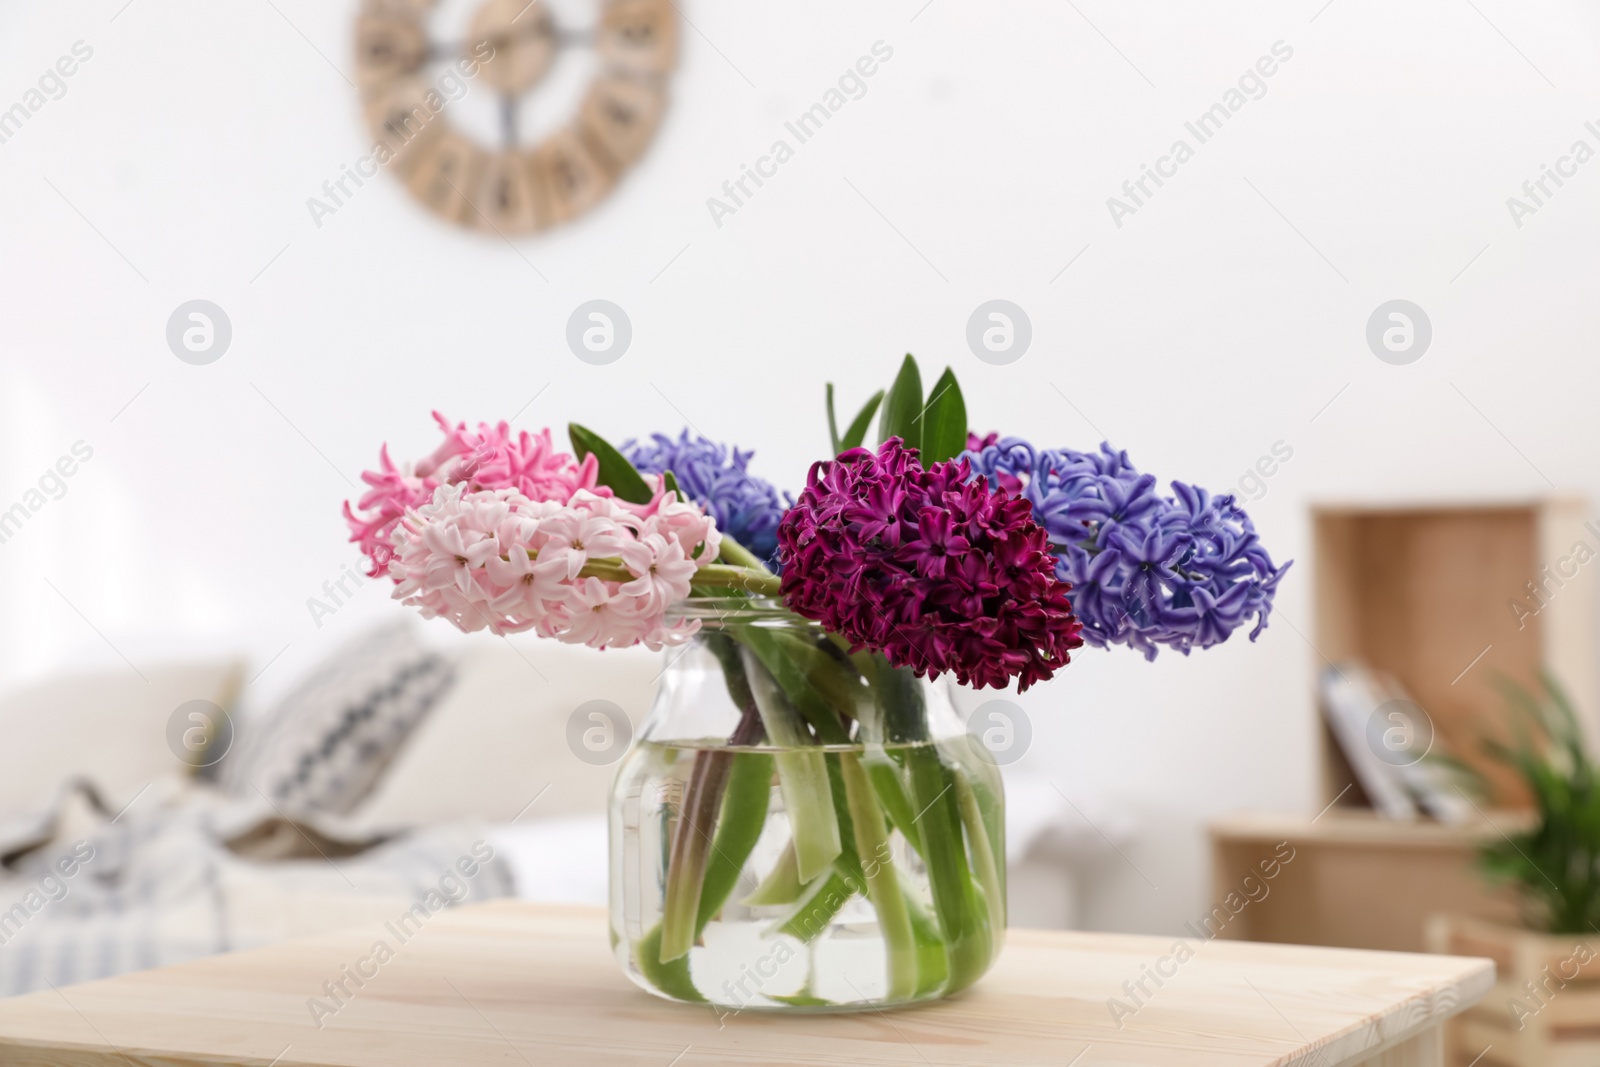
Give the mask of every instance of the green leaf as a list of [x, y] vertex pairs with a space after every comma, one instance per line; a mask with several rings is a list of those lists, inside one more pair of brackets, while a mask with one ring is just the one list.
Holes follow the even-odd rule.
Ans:
[[906, 748], [912, 804], [920, 809], [924, 859], [935, 911], [948, 948], [949, 979], [945, 991], [953, 993], [970, 985], [988, 968], [993, 938], [981, 910], [963, 842], [962, 828], [951, 769], [944, 765], [937, 750], [928, 744]]
[[729, 755], [733, 762], [726, 785], [714, 841], [703, 880], [696, 926], [697, 937], [731, 895], [746, 862], [765, 828], [775, 767], [772, 756], [758, 752], [734, 752]]
[[834, 868], [830, 869], [807, 884], [807, 893], [797, 901], [791, 909], [771, 925], [770, 932], [782, 933], [807, 943], [826, 930], [838, 912], [854, 895], [854, 887], [844, 874]]
[[923, 906], [910, 886], [902, 885], [902, 891], [905, 895], [916, 941], [918, 958], [918, 980], [917, 993], [921, 995], [932, 992], [943, 986], [947, 977], [948, 967], [945, 944], [936, 922]]
[[859, 447], [864, 440], [872, 419], [885, 395], [884, 390], [878, 390], [869, 399], [849, 426], [843, 438], [839, 440], [835, 454]]
[[777, 683], [747, 646], [742, 658], [752, 694], [769, 741], [778, 749], [774, 756], [779, 785], [789, 820], [799, 880], [809, 883], [831, 867], [843, 848], [840, 813], [835, 810], [824, 750], [813, 742], [804, 720]]
[[1551, 713], [1548, 717], [1552, 730], [1552, 737], [1568, 749], [1575, 764], [1582, 765], [1585, 761], [1582, 730], [1575, 710], [1563, 687], [1549, 668], [1544, 667], [1541, 676]]
[[900, 884], [898, 871], [892, 860], [888, 827], [869, 778], [855, 752], [841, 752], [837, 758], [858, 857], [870, 857], [871, 861], [863, 869], [867, 896], [877, 913], [879, 930], [884, 943], [888, 974], [887, 998], [891, 1000], [905, 999], [916, 992], [918, 953], [910, 914]]
[[672, 471], [668, 470], [663, 472], [663, 484], [664, 488], [676, 494], [679, 500], [681, 501], [686, 499], [680, 488], [676, 478]]
[[835, 1002], [810, 994], [783, 995], [771, 994], [766, 994], [767, 998], [799, 1008], [823, 1007], [832, 1006]]
[[656, 988], [670, 997], [689, 1002], [703, 1002], [705, 998], [694, 985], [690, 976], [687, 955], [680, 956], [666, 963], [660, 961], [660, 946], [662, 935], [662, 925], [658, 922], [634, 948], [633, 958], [643, 974]]
[[785, 846], [768, 873], [753, 891], [738, 902], [749, 907], [763, 907], [794, 903], [804, 892], [806, 887], [799, 881], [797, 861], [792, 840]]
[[854, 712], [854, 693], [850, 690], [851, 682], [859, 680], [854, 671], [843, 667], [831, 656], [794, 635], [785, 634], [776, 629], [753, 625], [729, 627], [731, 636], [753, 652], [792, 706], [813, 729], [824, 744], [849, 744], [849, 735], [840, 718], [839, 711]]
[[834, 388], [832, 382], [826, 384], [825, 391], [826, 412], [827, 416], [830, 444], [834, 455], [838, 455], [843, 450], [838, 433], [834, 401]]
[[1490, 877], [1515, 884], [1520, 891], [1528, 924], [1554, 934], [1580, 934], [1592, 930], [1600, 918], [1600, 771], [1588, 755], [1574, 711], [1557, 682], [1547, 674], [1539, 694], [1502, 675], [1494, 678], [1508, 709], [1501, 719], [1512, 740], [1480, 739], [1485, 755], [1512, 770], [1531, 796], [1539, 821], [1533, 828], [1487, 845], [1481, 852], [1482, 868]]
[[921, 847], [916, 814], [906, 793], [897, 765], [879, 751], [874, 753], [870, 748], [863, 761], [885, 812], [913, 849], [920, 853]]
[[892, 437], [900, 437], [908, 448], [920, 448], [922, 390], [919, 370], [913, 357], [908, 353], [900, 370], [883, 403], [879, 436], [880, 443]]
[[921, 427], [921, 461], [925, 467], [954, 458], [966, 449], [968, 430], [967, 415], [963, 396], [952, 370], [947, 367], [934, 386], [922, 416]]
[[603, 438], [579, 424], [571, 423], [568, 428], [569, 436], [578, 459], [582, 460], [593, 453], [598, 462], [598, 482], [612, 489], [619, 499], [632, 503], [648, 503], [652, 497], [652, 491], [642, 476], [622, 454]]

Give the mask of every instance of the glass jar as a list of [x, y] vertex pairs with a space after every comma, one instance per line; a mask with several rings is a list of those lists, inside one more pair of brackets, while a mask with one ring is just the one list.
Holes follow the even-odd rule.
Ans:
[[945, 681], [928, 682], [870, 652], [851, 655], [839, 640], [769, 601], [691, 600], [681, 610], [702, 625], [688, 644], [669, 649], [659, 692], [634, 747], [619, 765], [610, 802], [610, 920], [614, 950], [625, 972], [649, 993], [731, 1012], [751, 1009], [831, 1011], [877, 1008], [948, 996], [976, 982], [1000, 951], [1006, 911], [1003, 791], [999, 770], [985, 749], [961, 727]]

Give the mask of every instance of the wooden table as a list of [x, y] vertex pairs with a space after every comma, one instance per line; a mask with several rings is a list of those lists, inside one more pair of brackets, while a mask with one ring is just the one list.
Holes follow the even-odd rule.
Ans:
[[[747, 1012], [721, 1019], [712, 1009], [664, 1002], [634, 988], [612, 960], [602, 911], [501, 902], [437, 914], [384, 963], [369, 962], [375, 940], [397, 941], [387, 928], [348, 931], [0, 1001], [0, 1063], [14, 1067], [193, 1067], [200, 1065], [389, 1067], [477, 1065], [679, 1067], [703, 1065], [1021, 1065], [1237, 1067], [1272, 1064], [1405, 1066], [1442, 1064], [1441, 1021], [1481, 998], [1494, 981], [1488, 960], [1194, 940], [1192, 958], [1176, 963], [1173, 938], [1011, 930], [1002, 959], [973, 991], [950, 1001], [906, 1010], [800, 1017]], [[315, 1025], [308, 1001], [349, 967], [373, 973], [339, 1012]], [[1108, 999], [1129, 999], [1123, 983], [1139, 981], [1148, 967], [1171, 973], [1136, 1013], [1114, 1022]]]

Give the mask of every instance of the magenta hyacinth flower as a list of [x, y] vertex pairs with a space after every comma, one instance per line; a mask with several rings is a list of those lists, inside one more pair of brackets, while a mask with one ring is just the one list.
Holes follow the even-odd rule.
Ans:
[[1046, 531], [1033, 520], [1030, 502], [972, 477], [965, 459], [922, 467], [915, 452], [893, 437], [875, 453], [860, 447], [812, 466], [806, 487], [777, 530], [783, 567], [782, 595], [790, 608], [850, 640], [853, 649], [870, 648], [925, 677], [951, 671], [963, 685], [1002, 687], [1017, 678], [1019, 691], [1051, 676], [1083, 642], [1067, 595], [1070, 585], [1058, 579]]

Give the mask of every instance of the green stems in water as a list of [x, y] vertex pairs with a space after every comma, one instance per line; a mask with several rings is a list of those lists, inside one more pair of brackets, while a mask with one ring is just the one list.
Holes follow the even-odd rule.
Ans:
[[695, 919], [698, 914], [714, 826], [714, 815], [730, 770], [732, 753], [702, 750], [695, 755], [689, 779], [684, 792], [684, 802], [675, 826], [670, 849], [659, 955], [663, 963], [687, 954], [697, 933]]
[[[669, 851], [667, 883], [660, 935], [652, 954], [663, 964], [685, 956], [707, 921], [724, 904], [765, 823], [773, 762], [770, 756], [721, 750], [702, 750], [696, 753]], [[729, 746], [745, 746], [759, 741], [764, 728], [745, 674], [732, 643], [720, 635], [712, 635], [712, 649], [724, 667], [724, 678], [731, 698], [742, 710], [741, 719], [729, 740]], [[715, 818], [719, 802], [723, 809], [720, 820]]]
[[[862, 892], [874, 906], [888, 959], [888, 999], [901, 1001], [913, 995], [917, 987], [918, 952], [909, 912], [893, 859], [881, 796], [885, 797], [905, 826], [915, 823], [893, 765], [880, 756], [869, 772], [856, 752], [829, 752], [827, 758], [835, 818], [844, 838], [832, 871], [779, 928], [807, 940], [827, 924], [817, 921], [820, 913], [830, 919], [851, 895]], [[795, 635], [749, 628], [739, 636], [823, 742], [838, 745], [850, 743], [845, 724], [870, 707], [870, 698], [852, 661]], [[785, 799], [792, 825], [810, 818], [790, 808], [787, 793]]]
[[773, 756], [758, 752], [742, 752], [729, 755], [733, 763], [711, 852], [706, 868], [696, 920], [696, 936], [722, 907], [736, 886], [738, 878], [766, 823], [774, 765]]
[[798, 867], [792, 840], [785, 845], [776, 863], [754, 890], [739, 902], [749, 907], [766, 907], [792, 903], [799, 899], [806, 889], [798, 874]]
[[920, 824], [926, 865], [935, 908], [947, 945], [949, 976], [945, 992], [955, 992], [972, 984], [988, 966], [991, 946], [987, 924], [974, 888], [963, 842], [962, 828], [955, 796], [953, 773], [943, 764], [934, 748], [915, 745], [906, 751], [913, 803], [921, 806]]
[[[910, 787], [910, 803], [919, 812], [915, 817], [938, 921], [944, 936], [948, 961], [947, 993], [959, 991], [974, 982], [988, 966], [993, 948], [988, 910], [975, 889], [968, 861], [954, 769], [947, 767], [929, 738], [922, 693], [912, 671], [883, 664], [878, 665], [875, 690], [884, 732], [892, 742], [909, 742], [903, 750]], [[1003, 915], [1003, 894], [996, 912]], [[985, 840], [983, 850], [993, 862]]]
[[804, 723], [781, 689], [747, 650], [745, 667], [757, 708], [771, 743], [779, 749], [775, 756], [780, 788], [791, 825], [798, 875], [802, 882], [809, 882], [828, 869], [842, 849], [839, 826], [831, 795], [824, 755], [806, 730]]
[[911, 920], [917, 961], [917, 981], [915, 995], [923, 996], [943, 989], [948, 977], [948, 962], [945, 943], [936, 920], [907, 888], [905, 892], [908, 912]]
[[773, 927], [774, 931], [808, 943], [825, 931], [839, 911], [855, 892], [847, 872], [836, 867], [810, 884], [791, 909]]
[[1001, 872], [997, 860], [997, 851], [993, 846], [973, 785], [961, 769], [955, 768], [952, 772], [961, 822], [971, 847], [972, 861], [991, 916], [990, 929], [1004, 926], [1007, 901]]
[[[707, 924], [727, 902], [765, 827], [774, 774], [783, 799], [791, 838], [764, 880], [740, 901], [741, 907], [785, 909], [769, 931], [810, 943], [830, 929], [844, 906], [858, 894], [872, 904], [885, 955], [884, 1001], [893, 1003], [965, 989], [983, 973], [994, 954], [1005, 912], [1002, 826], [999, 822], [998, 780], [962, 759], [961, 739], [934, 743], [920, 683], [909, 670], [892, 668], [878, 654], [853, 654], [798, 634], [758, 624], [731, 624], [702, 638], [721, 665], [730, 695], [745, 715], [726, 748], [704, 748], [695, 755], [670, 841], [662, 919], [635, 947], [641, 971], [658, 989], [679, 999], [703, 1000], [689, 973], [689, 954]], [[927, 909], [895, 860], [892, 834], [897, 829], [923, 860], [933, 906]], [[772, 751], [748, 751], [765, 733]], [[814, 1002], [809, 982], [800, 1001]]]
[[848, 800], [858, 857], [861, 861], [868, 897], [876, 911], [888, 958], [887, 997], [891, 1000], [905, 1000], [915, 993], [917, 982], [917, 950], [908, 908], [899, 883], [882, 811], [878, 806], [871, 781], [855, 753], [839, 753], [840, 768]]
[[[721, 753], [731, 761], [715, 837], [700, 882], [693, 928], [686, 941], [691, 945], [726, 902], [765, 825], [767, 817], [773, 771], [773, 757], [761, 752]], [[641, 941], [637, 953], [642, 970], [660, 990], [683, 1000], [703, 1000], [689, 978], [687, 951], [670, 956], [666, 955], [666, 938], [670, 935], [674, 943], [683, 943], [685, 935], [669, 926], [670, 905], [659, 924]], [[675, 876], [669, 868], [669, 892]]]
[[880, 751], [874, 752], [869, 750], [863, 757], [864, 766], [887, 816], [895, 829], [899, 831], [911, 847], [920, 854], [922, 850], [921, 839], [917, 819], [901, 778], [898, 765]]

